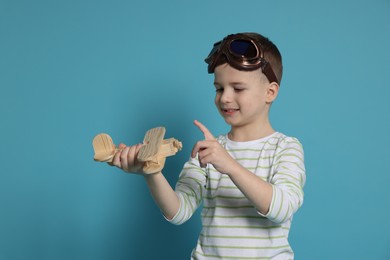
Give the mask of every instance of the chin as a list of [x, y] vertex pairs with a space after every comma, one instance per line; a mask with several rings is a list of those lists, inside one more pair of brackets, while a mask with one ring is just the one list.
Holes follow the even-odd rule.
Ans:
[[225, 122], [232, 127], [235, 127], [240, 125], [239, 122], [238, 122], [235, 120], [231, 118], [224, 118]]

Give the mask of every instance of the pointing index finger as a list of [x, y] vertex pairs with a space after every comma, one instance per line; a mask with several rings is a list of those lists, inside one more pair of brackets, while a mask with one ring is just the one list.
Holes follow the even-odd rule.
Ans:
[[203, 132], [205, 139], [206, 140], [215, 140], [215, 138], [212, 134], [203, 124], [196, 120], [195, 119], [194, 123], [200, 130], [201, 131]]

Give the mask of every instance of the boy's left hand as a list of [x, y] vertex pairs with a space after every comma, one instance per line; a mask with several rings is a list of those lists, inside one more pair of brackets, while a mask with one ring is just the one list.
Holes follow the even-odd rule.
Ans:
[[201, 123], [195, 119], [194, 123], [200, 130], [204, 134], [205, 140], [199, 141], [194, 145], [191, 155], [194, 159], [197, 153], [201, 167], [205, 167], [208, 162], [213, 165], [215, 169], [222, 173], [229, 173], [234, 167], [237, 163], [228, 153], [218, 142], [208, 129]]

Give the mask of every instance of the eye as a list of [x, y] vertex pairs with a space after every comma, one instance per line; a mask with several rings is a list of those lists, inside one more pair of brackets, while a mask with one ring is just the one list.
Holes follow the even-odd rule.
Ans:
[[223, 92], [224, 89], [220, 87], [218, 87], [217, 89], [216, 87], [216, 92]]
[[246, 89], [246, 86], [242, 84], [238, 83], [234, 84], [232, 84], [232, 89], [233, 87], [234, 92], [238, 93], [241, 92]]

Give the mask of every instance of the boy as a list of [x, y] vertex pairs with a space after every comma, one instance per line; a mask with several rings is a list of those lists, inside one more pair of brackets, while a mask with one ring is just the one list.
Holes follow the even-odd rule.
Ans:
[[[144, 176], [153, 197], [166, 219], [174, 224], [181, 224], [190, 218], [199, 205], [203, 202], [202, 219], [203, 226], [196, 247], [192, 253], [192, 259], [293, 259], [294, 255], [288, 241], [288, 235], [293, 215], [303, 202], [303, 188], [305, 181], [305, 171], [302, 147], [298, 140], [275, 131], [271, 126], [268, 117], [270, 106], [277, 96], [282, 75], [282, 63], [281, 56], [276, 46], [267, 38], [255, 33], [241, 33], [228, 36], [216, 44], [205, 61], [208, 65], [208, 72], [215, 75], [214, 85], [216, 89], [215, 104], [224, 120], [231, 126], [230, 133], [215, 138], [206, 127], [196, 120], [195, 125], [203, 132], [205, 139], [196, 143], [192, 151], [191, 158], [184, 166], [174, 191], [161, 172]], [[112, 164], [128, 172], [142, 173], [142, 165], [135, 160], [141, 144], [129, 147], [120, 144], [121, 151], [115, 155]]]

